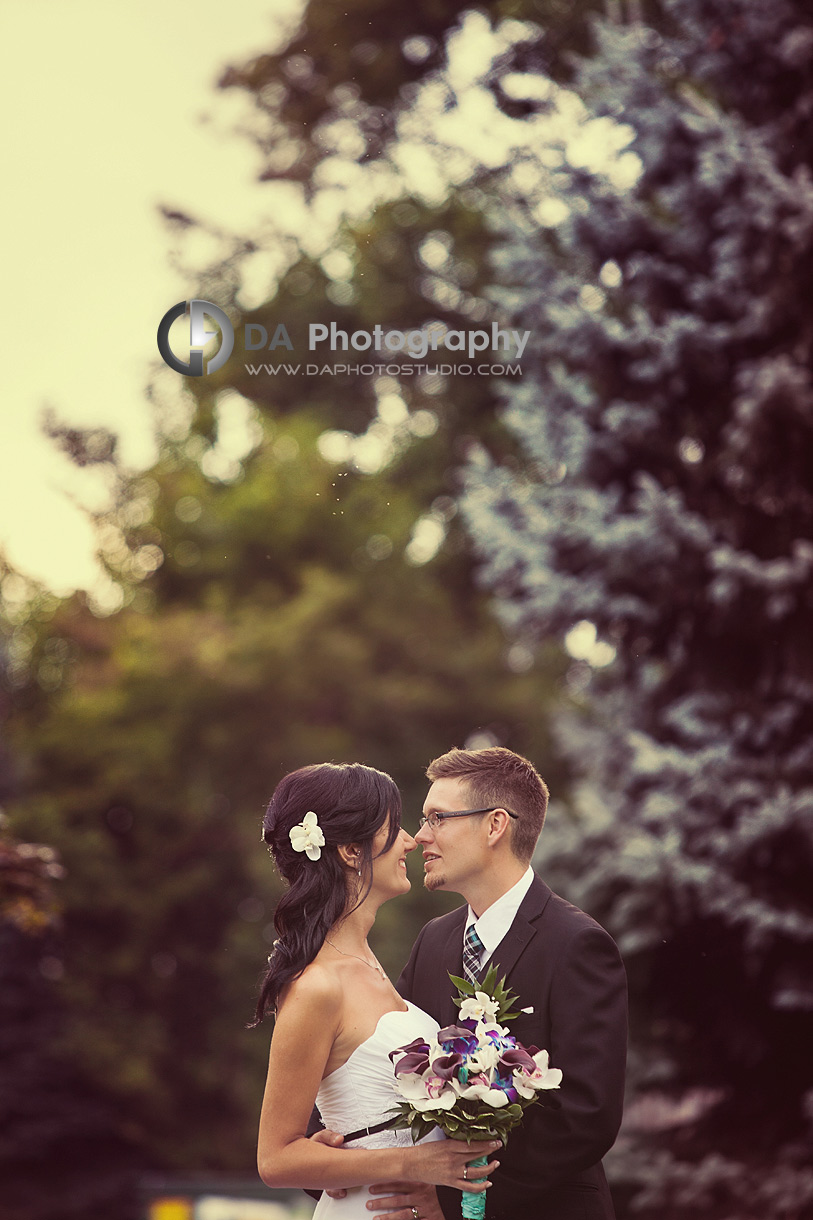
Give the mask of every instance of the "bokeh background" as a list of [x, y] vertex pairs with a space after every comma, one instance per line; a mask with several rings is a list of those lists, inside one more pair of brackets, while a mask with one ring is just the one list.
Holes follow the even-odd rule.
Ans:
[[[813, 638], [813, 17], [801, 0], [619, 0], [571, 4], [550, 0], [265, 3], [218, 14], [214, 5], [144, 6], [120, 28], [106, 5], [6, 5], [6, 56], [21, 72], [12, 197], [25, 200], [32, 180], [43, 212], [21, 204], [7, 228], [9, 266], [38, 268], [6, 302], [36, 350], [10, 344], [3, 362], [41, 377], [46, 415], [20, 391], [6, 393], [6, 539], [0, 587], [0, 789], [0, 1216], [5, 1220], [137, 1220], [149, 1205], [150, 1183], [249, 1182], [270, 1029], [248, 1030], [280, 885], [258, 836], [263, 804], [284, 772], [318, 759], [358, 759], [390, 771], [403, 789], [407, 827], [416, 828], [427, 760], [454, 744], [506, 744], [537, 763], [555, 795], [535, 864], [555, 889], [597, 917], [616, 937], [629, 970], [632, 1027], [626, 1124], [607, 1162], [620, 1220], [799, 1220], [812, 1216]], [[521, 376], [250, 374], [237, 352], [217, 374], [187, 381], [160, 364], [152, 344], [163, 311], [193, 294], [220, 304], [236, 324], [286, 325], [303, 363], [308, 325], [529, 329]], [[381, 910], [373, 946], [395, 976], [420, 925], [454, 901], [424, 894], [415, 860], [411, 895]], [[148, 161], [153, 202], [140, 203], [153, 246], [127, 279], [128, 225], [101, 201], [115, 175], [134, 196]], [[26, 462], [46, 449], [13, 446], [38, 417], [59, 470], [62, 500], [26, 501]], [[49, 359], [48, 329], [72, 324], [70, 376], [108, 406], [76, 405]], [[167, 47], [198, 73], [189, 87], [218, 146], [200, 144]], [[22, 215], [52, 233], [75, 206], [85, 228], [64, 227], [60, 258], [44, 259]], [[149, 153], [174, 103], [185, 117], [166, 159]], [[39, 127], [49, 62], [71, 83]], [[70, 522], [81, 517], [94, 557], [72, 551]], [[33, 544], [44, 521], [52, 558]], [[116, 415], [118, 367], [128, 416]], [[206, 179], [174, 178], [180, 163]]]

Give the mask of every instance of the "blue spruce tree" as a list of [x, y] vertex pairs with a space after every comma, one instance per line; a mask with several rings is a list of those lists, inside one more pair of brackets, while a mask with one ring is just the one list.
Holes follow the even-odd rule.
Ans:
[[570, 824], [543, 835], [545, 873], [615, 932], [629, 967], [633, 1023], [629, 1123], [613, 1162], [617, 1197], [629, 1215], [657, 1218], [813, 1217], [813, 1178], [809, 1158], [813, 1099], [813, 325], [813, 12], [797, 1], [665, 0], [659, 29], [598, 23], [596, 54], [581, 63], [576, 85], [590, 119], [628, 125], [623, 175], [591, 172], [564, 145], [545, 190], [556, 193], [561, 221], [539, 226], [556, 212], [538, 196], [515, 199], [502, 215], [497, 274], [503, 306], [536, 338], [522, 377], [504, 391], [504, 419], [518, 439], [519, 457], [508, 463], [475, 453], [463, 505], [506, 619], [524, 638], [564, 637], [577, 623], [590, 623], [615, 660], [603, 667], [574, 666], [574, 712], [561, 726], [561, 746], [578, 773]]

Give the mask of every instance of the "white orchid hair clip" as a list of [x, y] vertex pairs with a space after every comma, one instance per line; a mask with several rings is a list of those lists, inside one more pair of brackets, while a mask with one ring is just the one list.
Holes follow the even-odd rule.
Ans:
[[308, 811], [305, 815], [302, 822], [292, 827], [289, 833], [292, 848], [298, 852], [305, 852], [308, 858], [313, 861], [319, 860], [321, 856], [321, 847], [325, 845], [324, 831], [319, 827], [316, 812]]

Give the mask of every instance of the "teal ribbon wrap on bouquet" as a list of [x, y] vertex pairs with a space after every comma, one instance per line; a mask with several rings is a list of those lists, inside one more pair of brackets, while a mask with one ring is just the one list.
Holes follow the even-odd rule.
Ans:
[[[463, 1191], [461, 1209], [464, 1220], [484, 1220], [485, 1210], [486, 1192], [474, 1193]], [[485, 1155], [470, 1162], [471, 1167], [487, 1165], [488, 1159]]]

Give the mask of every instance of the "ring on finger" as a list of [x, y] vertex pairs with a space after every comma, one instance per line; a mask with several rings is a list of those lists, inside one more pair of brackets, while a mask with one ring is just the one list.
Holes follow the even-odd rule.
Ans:
[[420, 1220], [419, 1213], [417, 1207], [412, 1206], [411, 1210], [413, 1218], [413, 1220]]
[[467, 1181], [468, 1166], [466, 1164], [463, 1169], [463, 1181]]

